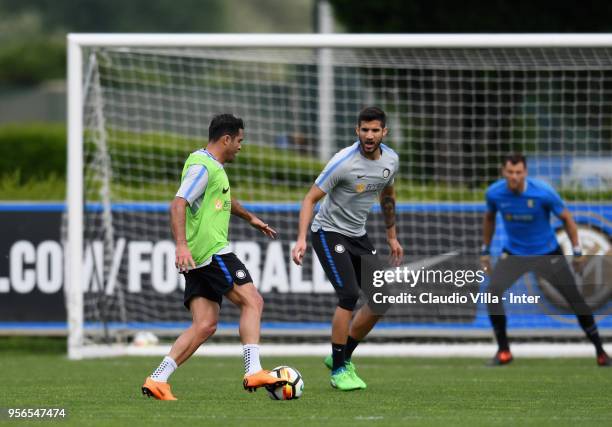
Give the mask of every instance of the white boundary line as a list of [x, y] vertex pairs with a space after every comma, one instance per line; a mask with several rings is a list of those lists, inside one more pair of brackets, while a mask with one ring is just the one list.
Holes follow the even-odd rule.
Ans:
[[[452, 357], [483, 358], [492, 357], [498, 347], [493, 344], [472, 344], [363, 344], [358, 347], [358, 356], [383, 357]], [[517, 343], [512, 346], [512, 352], [515, 357], [540, 358], [595, 357], [593, 347], [588, 343], [572, 344], [547, 344]], [[79, 352], [82, 358], [95, 358], [119, 356], [162, 356], [167, 355], [170, 349], [170, 345], [143, 346], [139, 347], [120, 345], [115, 346], [91, 345], [83, 348]], [[329, 354], [329, 344], [300, 344], [290, 345], [266, 344], [261, 346], [261, 357], [284, 356], [290, 357], [305, 356], [324, 356]], [[215, 345], [205, 345], [199, 348], [194, 355], [201, 356], [227, 356], [238, 357], [242, 355], [242, 347], [238, 344], [219, 344]]]

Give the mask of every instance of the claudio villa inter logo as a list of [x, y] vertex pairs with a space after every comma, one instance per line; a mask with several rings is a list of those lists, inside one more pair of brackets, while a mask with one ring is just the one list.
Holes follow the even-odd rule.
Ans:
[[334, 248], [335, 252], [340, 253], [346, 252], [345, 251], [345, 247], [341, 244], [336, 244]]

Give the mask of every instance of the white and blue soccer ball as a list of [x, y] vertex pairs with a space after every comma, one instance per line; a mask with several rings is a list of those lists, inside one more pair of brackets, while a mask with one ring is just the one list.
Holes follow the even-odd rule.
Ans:
[[279, 378], [288, 380], [287, 384], [274, 388], [267, 388], [267, 391], [270, 398], [274, 400], [291, 400], [301, 398], [304, 388], [304, 382], [301, 373], [294, 368], [287, 366], [278, 366], [271, 370], [270, 374]]

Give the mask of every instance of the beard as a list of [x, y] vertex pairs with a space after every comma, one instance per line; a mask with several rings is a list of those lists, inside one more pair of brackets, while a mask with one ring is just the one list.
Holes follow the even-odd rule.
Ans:
[[510, 190], [514, 192], [521, 192], [524, 187], [524, 181], [513, 181], [507, 180], [507, 185]]
[[363, 152], [368, 153], [372, 153], [379, 149], [382, 142], [382, 140], [377, 142], [373, 142], [370, 144], [360, 139], [360, 145]]
[[237, 151], [233, 153], [226, 161], [227, 163], [231, 163], [235, 160], [237, 155], [238, 155], [239, 151]]

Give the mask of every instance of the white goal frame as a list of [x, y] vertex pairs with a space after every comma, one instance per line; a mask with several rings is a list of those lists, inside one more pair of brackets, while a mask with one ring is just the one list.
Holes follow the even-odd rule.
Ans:
[[[67, 215], [68, 219], [65, 264], [65, 283], [67, 294], [68, 352], [70, 359], [116, 354], [128, 354], [125, 350], [103, 350], [99, 345], [90, 352], [83, 347], [83, 296], [81, 287], [83, 274], [83, 184], [83, 141], [84, 69], [83, 48], [92, 46], [173, 47], [196, 47], [299, 48], [449, 48], [502, 48], [539, 47], [543, 48], [600, 47], [612, 47], [612, 34], [392, 34], [76, 34], [67, 35], [68, 77], [68, 90], [67, 94], [68, 116]], [[331, 101], [329, 91], [319, 90], [320, 112], [329, 111], [325, 108]], [[320, 61], [324, 61], [325, 55], [320, 55]], [[330, 153], [324, 146], [323, 153]], [[322, 79], [330, 83], [331, 79]]]

